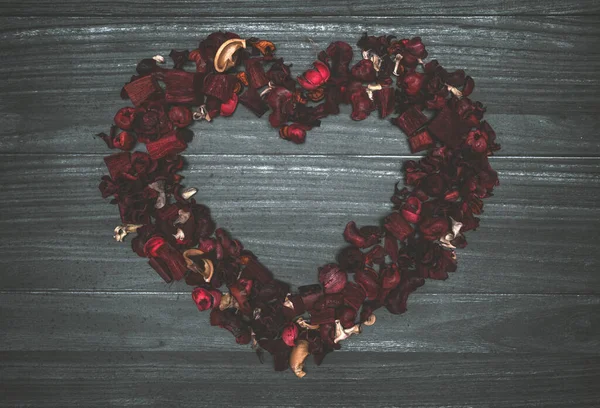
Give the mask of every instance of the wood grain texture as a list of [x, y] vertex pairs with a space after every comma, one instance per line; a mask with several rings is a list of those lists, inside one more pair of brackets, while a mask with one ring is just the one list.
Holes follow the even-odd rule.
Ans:
[[[492, 295], [427, 294], [417, 291], [408, 299], [408, 311], [402, 315], [392, 315], [384, 310], [376, 312], [377, 323], [343, 343], [343, 349], [354, 352], [406, 352], [497, 353], [559, 353], [569, 348], [578, 353], [596, 353], [600, 345], [597, 330], [600, 319], [600, 297], [596, 295]], [[58, 292], [49, 291], [36, 293], [0, 292], [0, 323], [11, 330], [0, 332], [0, 340], [5, 351], [45, 350], [76, 351], [212, 351], [217, 354], [223, 351], [252, 351], [249, 345], [237, 345], [229, 331], [209, 325], [209, 313], [200, 313], [191, 299], [190, 291], [186, 289], [172, 293], [76, 291]], [[19, 320], [19, 315], [29, 317]]]
[[226, 16], [244, 17], [250, 15], [255, 16], [310, 17], [327, 15], [332, 17], [353, 16], [411, 16], [418, 15], [425, 16], [440, 15], [444, 16], [461, 15], [581, 15], [598, 14], [600, 8], [596, 2], [591, 0], [584, 1], [572, 0], [566, 1], [550, 0], [546, 1], [528, 0], [517, 2], [508, 2], [500, 0], [487, 0], [481, 1], [465, 0], [442, 3], [434, 0], [425, 0], [417, 2], [402, 1], [393, 3], [361, 2], [334, 0], [323, 2], [312, 0], [300, 2], [288, 0], [266, 0], [259, 3], [250, 1], [228, 2], [221, 2], [213, 0], [204, 0], [192, 2], [185, 0], [171, 1], [167, 3], [154, 0], [150, 1], [132, 1], [125, 3], [112, 0], [96, 0], [85, 2], [74, 0], [64, 0], [59, 3], [44, 0], [36, 2], [28, 0], [19, 2], [0, 2], [0, 12], [5, 16], [20, 16], [24, 17], [37, 16], [103, 16], [120, 17], [133, 15], [141, 17], [154, 16], [161, 18], [183, 16], [198, 15], [212, 18]]
[[[304, 1], [223, 2], [207, 1], [141, 2], [25, 0], [0, 4], [0, 120], [0, 406], [68, 407], [73, 406], [230, 406], [541, 407], [600, 407], [600, 253], [600, 118], [600, 7], [596, 1], [434, 1], [408, 2]], [[296, 75], [310, 66], [318, 50], [339, 39], [354, 44], [362, 33], [422, 37], [431, 55], [449, 69], [463, 69], [477, 81], [473, 99], [482, 101], [503, 149], [492, 160], [502, 182], [486, 205], [479, 231], [466, 233], [470, 246], [458, 251], [459, 269], [446, 281], [429, 281], [409, 299], [407, 314], [398, 316], [378, 311], [378, 323], [344, 343], [342, 351], [328, 355], [321, 367], [308, 363], [309, 375], [299, 382], [291, 372], [274, 373], [269, 362], [262, 366], [248, 346], [237, 346], [228, 332], [208, 325], [208, 315], [197, 313], [185, 283], [165, 285], [144, 260], [111, 239], [112, 230], [119, 221], [116, 208], [100, 198], [97, 183], [106, 170], [101, 158], [110, 152], [94, 134], [107, 130], [117, 109], [124, 105], [118, 92], [141, 58], [195, 46], [200, 38], [218, 29], [271, 39]], [[186, 184], [201, 188], [197, 198], [211, 207], [215, 219], [250, 249], [283, 280], [295, 286], [315, 282], [317, 266], [330, 261], [344, 244], [341, 232], [351, 218], [363, 225], [376, 223], [390, 208], [389, 198], [403, 161], [411, 159], [404, 135], [388, 121], [373, 117], [353, 123], [346, 105], [340, 114], [326, 119], [310, 132], [305, 145], [297, 146], [279, 139], [274, 129], [241, 107], [233, 117], [195, 125], [196, 137], [187, 152]]]
[[[295, 285], [314, 283], [318, 266], [335, 260], [335, 253], [345, 245], [341, 232], [348, 221], [354, 220], [361, 225], [373, 225], [391, 209], [390, 199], [394, 183], [400, 179], [403, 156], [355, 156], [187, 155], [188, 167], [183, 173], [188, 183], [200, 189], [197, 199], [209, 206], [218, 225], [227, 229], [282, 279]], [[501, 180], [495, 196], [486, 201], [480, 229], [466, 234], [470, 246], [458, 251], [459, 269], [447, 282], [432, 282], [424, 290], [448, 293], [600, 293], [600, 278], [597, 273], [600, 257], [596, 250], [600, 227], [600, 210], [596, 199], [600, 192], [599, 159], [491, 158]], [[105, 170], [101, 155], [7, 155], [0, 164], [0, 182], [5, 188], [0, 205], [0, 262], [10, 271], [4, 287], [22, 290], [28, 288], [161, 290], [165, 285], [143, 259], [132, 253], [129, 243], [119, 244], [112, 239], [112, 231], [120, 222], [117, 209], [101, 198], [97, 186]], [[27, 162], [26, 171], [19, 163]]]
[[[524, 134], [538, 141], [540, 152], [562, 153], [565, 146], [568, 154], [581, 154], [599, 151], [593, 125], [594, 115], [600, 108], [597, 97], [600, 87], [597, 73], [600, 67], [599, 41], [600, 35], [600, 17], [435, 17], [428, 19], [413, 17], [385, 18], [320, 18], [291, 20], [278, 18], [177, 18], [169, 21], [142, 18], [137, 24], [116, 17], [108, 24], [101, 18], [65, 18], [57, 19], [2, 18], [4, 30], [0, 35], [0, 52], [18, 52], [18, 56], [0, 68], [2, 78], [0, 111], [3, 115], [1, 152], [38, 151], [78, 152], [98, 151], [98, 143], [90, 136], [107, 129], [117, 109], [126, 104], [118, 98], [120, 88], [130, 77], [138, 60], [158, 53], [167, 54], [173, 48], [193, 48], [202, 37], [216, 29], [233, 30], [241, 34], [271, 39], [278, 45], [277, 55], [293, 65], [293, 74], [299, 74], [312, 65], [317, 51], [326, 47], [334, 39], [345, 39], [353, 45], [364, 31], [375, 34], [395, 32], [400, 36], [421, 36], [427, 45], [431, 58], [436, 58], [449, 69], [465, 69], [476, 81], [476, 99], [483, 101], [491, 115], [511, 114], [491, 123], [510, 123], [503, 154], [519, 154], [524, 148], [520, 135]], [[382, 139], [401, 134], [388, 123], [374, 117], [369, 123], [358, 125], [346, 116], [323, 119], [324, 140], [331, 139], [333, 134], [359, 134], [361, 130], [382, 124], [387, 133]], [[247, 136], [251, 140], [276, 133], [266, 127], [266, 119], [253, 119], [252, 124], [262, 123], [247, 135], [241, 134], [248, 126], [249, 112], [246, 117], [233, 119], [230, 133], [237, 140]], [[390, 142], [376, 144], [363, 137], [353, 144], [353, 153], [368, 151], [375, 153], [388, 152]], [[327, 141], [314, 146], [333, 153], [343, 151], [336, 142], [327, 148]], [[280, 149], [291, 149], [276, 143], [260, 152], [276, 152]], [[580, 122], [582, 127], [578, 134], [581, 144], [573, 143], [573, 130]], [[222, 153], [224, 144], [215, 142], [207, 152]], [[220, 137], [225, 128], [221, 127], [212, 137]], [[310, 133], [318, 140], [318, 130]], [[316, 43], [316, 48], [308, 41], [309, 37]], [[36, 147], [32, 140], [42, 140]], [[544, 138], [550, 126], [549, 139]], [[356, 132], [347, 130], [357, 125]], [[510, 141], [520, 140], [512, 147]], [[256, 146], [248, 152], [258, 152]], [[526, 113], [521, 119], [514, 117]], [[272, 144], [261, 142], [264, 147]]]
[[594, 408], [598, 406], [597, 384], [600, 380], [600, 360], [597, 355], [573, 354], [509, 355], [425, 353], [337, 353], [327, 356], [323, 364], [317, 368], [311, 360], [307, 364], [308, 375], [300, 381], [294, 380], [292, 373], [275, 373], [267, 363], [262, 367], [251, 353], [210, 353], [191, 351], [183, 352], [36, 352], [0, 353], [2, 364], [0, 391], [6, 397], [0, 406], [11, 407], [15, 405], [77, 407], [84, 406], [145, 406], [152, 405], [164, 407], [202, 406], [287, 407], [431, 407], [585, 407]]

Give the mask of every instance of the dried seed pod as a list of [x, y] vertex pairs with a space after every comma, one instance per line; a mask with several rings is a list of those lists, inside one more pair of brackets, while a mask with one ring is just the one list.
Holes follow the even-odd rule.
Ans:
[[188, 200], [198, 192], [198, 190], [197, 188], [189, 187], [190, 188], [186, 188], [182, 191], [181, 195], [184, 200]]
[[319, 329], [320, 325], [316, 324], [312, 324], [308, 323], [301, 317], [299, 317], [296, 321], [297, 324], [301, 327], [306, 329], [315, 330]]
[[211, 260], [200, 257], [205, 253], [197, 248], [193, 248], [187, 250], [183, 252], [183, 256], [187, 265], [188, 269], [195, 273], [201, 274], [206, 282], [210, 282], [214, 272], [214, 266]]
[[125, 236], [130, 233], [136, 232], [138, 228], [142, 227], [144, 225], [142, 224], [125, 224], [117, 226], [114, 230], [115, 234], [114, 237], [116, 241], [121, 242], [122, 242]]
[[241, 72], [236, 73], [236, 76], [239, 81], [242, 85], [247, 86], [249, 85], [248, 78], [246, 72], [243, 71]]
[[366, 325], [367, 326], [372, 326], [376, 321], [376, 316], [373, 314], [371, 314], [362, 324]]
[[236, 308], [237, 308], [237, 302], [233, 296], [229, 293], [225, 293], [224, 295], [223, 293], [220, 301], [219, 308], [220, 310], [224, 310], [231, 307]]
[[216, 71], [220, 73], [224, 72], [231, 68], [235, 66], [237, 61], [237, 57], [234, 57], [235, 52], [241, 48], [246, 48], [246, 40], [244, 39], [235, 38], [226, 41], [220, 46], [215, 55], [214, 62], [214, 66]]
[[314, 102], [317, 102], [321, 100], [325, 97], [325, 91], [323, 87], [320, 87], [313, 90], [307, 92], [307, 95], [308, 99]]
[[259, 41], [252, 42], [250, 45], [255, 48], [259, 50], [261, 54], [265, 56], [269, 56], [273, 54], [276, 48], [274, 44], [272, 42], [265, 40], [257, 40]]
[[361, 333], [361, 329], [360, 324], [355, 325], [348, 329], [344, 329], [339, 319], [334, 322], [336, 326], [335, 329], [335, 336], [334, 343], [338, 343], [338, 342], [346, 339], [352, 335]]
[[289, 360], [290, 362], [290, 367], [296, 376], [300, 378], [304, 377], [307, 374], [303, 371], [305, 359], [309, 356], [309, 342], [305, 340], [299, 340], [296, 345], [291, 351]]

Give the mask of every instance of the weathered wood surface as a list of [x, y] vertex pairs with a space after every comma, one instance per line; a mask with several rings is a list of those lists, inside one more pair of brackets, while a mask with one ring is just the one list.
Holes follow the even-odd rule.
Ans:
[[[393, 32], [401, 36], [422, 36], [432, 58], [436, 58], [449, 69], [465, 69], [476, 81], [475, 99], [483, 101], [489, 112], [488, 120], [502, 136], [503, 154], [522, 154], [533, 145], [537, 154], [558, 155], [580, 155], [599, 150], [595, 115], [600, 109], [597, 96], [600, 91], [598, 41], [600, 30], [596, 17], [460, 17], [338, 18], [289, 19], [275, 18], [180, 18], [169, 21], [146, 18], [133, 25], [129, 19], [111, 18], [109, 23], [102, 18], [1, 18], [0, 51], [6, 53], [19, 52], [19, 57], [10, 59], [0, 67], [3, 81], [0, 91], [1, 102], [0, 152], [106, 152], [102, 144], [91, 136], [107, 129], [116, 110], [125, 104], [119, 97], [120, 88], [133, 72], [138, 60], [159, 53], [166, 55], [173, 48], [194, 48], [198, 39], [215, 30], [232, 30], [273, 40], [287, 63], [293, 63], [292, 71], [298, 75], [312, 63], [317, 50], [325, 48], [333, 39], [344, 39], [353, 45], [364, 30], [376, 34]], [[207, 153], [295, 153], [299, 151], [326, 153], [402, 153], [396, 140], [401, 140], [405, 152], [404, 137], [398, 129], [374, 115], [361, 123], [349, 120], [349, 106], [339, 115], [324, 119], [321, 128], [311, 130], [308, 143], [300, 148], [279, 140], [264, 118], [259, 119], [241, 106], [235, 115], [198, 128], [204, 131], [202, 142], [191, 147], [191, 151]], [[318, 45], [312, 46], [309, 37]]]
[[[441, 352], [464, 353], [558, 353], [571, 348], [574, 353], [595, 353], [600, 346], [596, 331], [600, 321], [600, 300], [598, 296], [578, 295], [483, 294], [479, 295], [439, 294], [422, 294], [418, 292], [409, 298], [407, 314], [399, 316], [381, 311], [377, 313], [379, 323], [341, 345], [350, 357], [361, 352]], [[249, 347], [237, 345], [228, 331], [209, 325], [208, 315], [199, 313], [192, 301], [188, 290], [169, 293], [133, 292], [69, 291], [65, 292], [42, 291], [29, 293], [4, 291], [0, 295], [3, 306], [0, 322], [11, 329], [0, 333], [3, 350], [120, 351], [211, 351], [218, 355], [221, 351], [245, 351], [252, 353]], [[29, 317], [19, 320], [19, 316]]]
[[[596, 1], [486, 1], [391, 3], [355, 2], [138, 2], [90, 1], [32, 2], [28, 1], [0, 3], [0, 150], [0, 406], [230, 406], [595, 407], [600, 406], [600, 256], [598, 249], [600, 234], [600, 79], [600, 8]], [[468, 233], [469, 247], [458, 251], [459, 270], [444, 282], [429, 281], [409, 299], [408, 312], [401, 317], [379, 312], [377, 325], [347, 341], [318, 368], [309, 362], [309, 375], [300, 382], [290, 372], [274, 373], [268, 361], [262, 367], [250, 349], [236, 345], [228, 332], [208, 326], [208, 315], [197, 313], [185, 284], [165, 285], [143, 260], [110, 237], [119, 220], [116, 208], [101, 199], [96, 185], [105, 171], [101, 156], [110, 153], [94, 134], [107, 130], [116, 110], [124, 104], [117, 95], [139, 59], [178, 48], [193, 48], [200, 37], [219, 29], [271, 39], [296, 75], [311, 65], [315, 52], [337, 38], [353, 44], [364, 31], [374, 34], [393, 32], [402, 37], [421, 35], [432, 57], [450, 69], [464, 68], [477, 82], [474, 98], [483, 102], [503, 149], [492, 160], [502, 183], [486, 204], [480, 229]], [[282, 141], [268, 124], [241, 107], [233, 117], [194, 125], [197, 135], [187, 152], [186, 183], [200, 188], [199, 199], [211, 207], [215, 219], [261, 258], [281, 279], [296, 285], [315, 282], [316, 267], [331, 260], [344, 243], [340, 232], [351, 218], [363, 225], [375, 223], [390, 207], [389, 199], [404, 160], [412, 159], [402, 132], [374, 115], [363, 122], [351, 122], [348, 106], [310, 132], [303, 147]]]
[[[400, 168], [405, 156], [187, 155], [186, 181], [199, 188], [198, 200], [209, 205], [217, 222], [256, 254], [282, 279], [296, 285], [312, 283], [316, 278], [316, 267], [334, 261], [336, 252], [345, 245], [341, 232], [348, 221], [355, 220], [361, 225], [375, 225], [390, 209], [394, 183], [400, 179]], [[600, 232], [600, 209], [596, 201], [600, 193], [600, 160], [587, 158], [558, 159], [497, 157], [492, 160], [501, 180], [495, 196], [486, 201], [480, 229], [465, 234], [470, 245], [458, 252], [460, 269], [445, 282], [431, 282], [423, 290], [445, 293], [566, 293], [600, 294], [600, 255], [596, 250]], [[101, 155], [5, 155], [0, 165], [0, 184], [5, 186], [0, 211], [4, 215], [0, 223], [0, 263], [12, 272], [3, 288], [38, 289], [162, 290], [164, 284], [143, 259], [131, 252], [129, 241], [120, 244], [111, 239], [113, 228], [121, 222], [115, 207], [99, 197], [98, 182], [105, 170]]]
[[179, 0], [164, 2], [155, 0], [122, 2], [114, 0], [95, 0], [83, 2], [75, 0], [64, 0], [58, 3], [47, 0], [34, 1], [27, 0], [16, 2], [0, 2], [0, 10], [4, 16], [81, 16], [142, 17], [153, 16], [161, 18], [199, 15], [213, 18], [233, 16], [239, 17], [252, 16], [281, 16], [287, 18], [301, 16], [308, 18], [319, 16], [341, 17], [346, 16], [408, 16], [463, 15], [468, 16], [507, 15], [583, 15], [600, 12], [600, 6], [594, 0], [546, 0], [503, 1], [499, 0], [464, 0], [441, 3], [435, 0], [424, 0], [417, 2], [368, 2], [337, 0], [322, 1], [310, 0], [299, 2], [291, 0], [277, 0], [222, 2], [214, 0], [203, 0], [191, 2], [187, 0]]
[[[598, 407], [596, 384], [600, 381], [600, 360], [597, 355], [571, 354], [511, 354], [399, 353], [335, 353], [327, 357], [327, 362], [317, 368], [310, 360], [307, 364], [308, 375], [301, 381], [282, 381], [281, 374], [257, 365], [256, 357], [248, 353], [208, 353], [191, 350], [182, 352], [8, 352], [0, 354], [6, 369], [1, 374], [0, 390], [6, 397], [1, 406], [12, 407], [16, 405], [53, 407], [110, 406], [176, 406], [312, 407], [336, 407], [365, 406], [418, 408], [423, 407]], [[577, 395], [577, 399], [571, 399], [569, 395]]]

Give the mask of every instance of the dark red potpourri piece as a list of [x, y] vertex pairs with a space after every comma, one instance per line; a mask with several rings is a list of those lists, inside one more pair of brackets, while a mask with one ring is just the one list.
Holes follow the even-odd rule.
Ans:
[[[425, 279], [445, 279], [458, 268], [455, 249], [467, 246], [464, 232], [478, 228], [484, 200], [499, 183], [497, 173], [491, 168], [488, 157], [501, 148], [490, 125], [482, 119], [485, 107], [469, 99], [475, 81], [461, 70], [448, 72], [435, 60], [424, 62], [428, 54], [419, 37], [398, 40], [395, 36], [362, 36], [357, 43], [363, 58], [351, 67], [353, 47], [339, 40], [331, 43], [305, 72], [295, 78], [282, 58], [276, 58], [274, 43], [254, 37], [243, 40], [237, 33], [217, 31], [202, 40], [196, 50], [172, 51], [173, 69], [163, 68], [164, 58], [158, 56], [142, 60], [130, 82], [123, 87], [122, 96], [131, 100], [132, 105], [118, 110], [109, 134], [99, 133], [109, 148], [122, 150], [104, 158], [110, 175], [103, 176], [99, 188], [104, 198], [113, 196], [111, 203], [118, 205], [122, 224], [115, 228], [115, 239], [120, 242], [127, 234], [137, 232], [131, 246], [165, 281], [182, 280], [193, 287], [192, 298], [199, 311], [210, 310], [210, 323], [229, 330], [238, 344], [250, 344], [261, 358], [264, 349], [273, 355], [276, 370], [290, 369], [301, 378], [306, 357], [312, 353], [318, 366], [326, 354], [341, 347], [340, 342], [375, 323], [374, 311], [383, 307], [395, 314], [406, 312], [408, 295], [424, 284]], [[342, 234], [350, 245], [339, 252], [337, 262], [324, 265], [318, 269], [318, 284], [301, 286], [294, 293], [287, 284], [277, 280], [255, 255], [214, 223], [209, 209], [192, 198], [198, 189], [182, 186], [183, 152], [194, 136], [188, 126], [194, 121], [210, 121], [234, 114], [239, 103], [261, 118], [270, 108], [268, 119], [281, 138], [299, 144], [304, 143], [308, 132], [328, 115], [339, 113], [339, 104], [351, 104], [353, 120], [362, 120], [377, 110], [381, 119], [395, 113], [389, 120], [406, 134], [412, 152], [427, 151], [420, 160], [408, 160], [404, 165], [406, 188], [395, 187], [391, 199], [393, 207], [380, 226], [358, 226], [350, 220]], [[146, 145], [147, 152], [131, 151], [137, 143]], [[194, 70], [185, 70], [186, 65], [196, 65]]]

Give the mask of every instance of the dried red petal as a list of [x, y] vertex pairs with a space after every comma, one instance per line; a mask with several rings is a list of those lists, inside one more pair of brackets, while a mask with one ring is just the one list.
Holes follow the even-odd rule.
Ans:
[[104, 161], [111, 177], [115, 179], [120, 175], [124, 173], [128, 173], [131, 169], [131, 153], [127, 152], [121, 152], [108, 156], [104, 157]]
[[444, 218], [430, 218], [425, 220], [419, 225], [419, 229], [422, 234], [424, 238], [431, 241], [439, 239], [446, 235], [449, 231], [448, 219]]
[[384, 267], [380, 272], [381, 284], [382, 289], [387, 290], [395, 288], [399, 284], [401, 280], [401, 274], [398, 268], [397, 264], [389, 264]]
[[235, 336], [237, 344], [248, 344], [251, 340], [251, 334], [248, 326], [234, 310], [228, 309], [222, 311], [218, 308], [212, 308], [210, 316], [210, 324], [214, 326], [218, 326], [231, 332]]
[[421, 201], [416, 197], [412, 196], [407, 199], [405, 203], [402, 207], [402, 215], [408, 222], [413, 223], [418, 223], [420, 219], [420, 216], [422, 205]]
[[279, 134], [282, 139], [288, 140], [294, 142], [292, 143], [301, 144], [305, 142], [306, 134], [306, 130], [308, 130], [312, 127], [298, 123], [294, 123], [290, 125], [285, 125], [279, 128]]
[[302, 299], [302, 301], [306, 309], [312, 309], [314, 304], [323, 294], [323, 287], [319, 284], [313, 284], [309, 285], [306, 285], [298, 287], [298, 292]]
[[404, 313], [407, 309], [407, 302], [408, 296], [418, 288], [424, 284], [424, 279], [416, 276], [412, 276], [406, 278], [401, 284], [389, 293], [385, 301], [385, 305], [389, 312], [395, 314], [399, 314]]
[[350, 116], [352, 120], [358, 121], [366, 119], [372, 111], [376, 109], [375, 103], [370, 99], [366, 91], [362, 88], [358, 91], [353, 93], [350, 98], [350, 101], [352, 105], [352, 111]]
[[375, 69], [372, 61], [368, 59], [362, 59], [351, 68], [351, 73], [354, 78], [362, 82], [374, 82], [376, 79], [377, 72]]
[[230, 100], [232, 98], [234, 87], [238, 80], [235, 75], [227, 74], [214, 74], [210, 73], [204, 78], [203, 89], [203, 93], [207, 95], [213, 96], [223, 102]]
[[118, 135], [112, 140], [114, 147], [118, 148], [122, 150], [131, 150], [134, 146], [136, 141], [133, 133], [125, 131], [118, 133]]
[[[457, 147], [462, 141], [471, 126], [478, 124], [461, 119], [460, 115], [447, 105], [442, 110], [437, 113], [428, 126], [429, 131], [438, 139], [451, 148]], [[477, 122], [477, 118], [473, 119]]]
[[273, 279], [272, 272], [265, 266], [255, 258], [251, 258], [248, 262], [244, 267], [240, 276], [240, 278], [255, 280], [264, 284], [270, 283]]
[[154, 97], [159, 94], [162, 94], [162, 90], [155, 79], [150, 75], [144, 76], [136, 80], [125, 85], [124, 88], [129, 98], [136, 107], [140, 106], [144, 102]]
[[386, 117], [390, 114], [394, 112], [395, 106], [395, 98], [394, 100], [395, 93], [393, 88], [389, 87], [385, 87], [380, 90], [374, 92], [374, 94], [379, 111], [380, 117], [382, 119]]
[[239, 102], [251, 111], [258, 117], [262, 117], [268, 110], [269, 108], [266, 102], [261, 98], [259, 92], [253, 87], [251, 86], [243, 92], [239, 98]]
[[325, 294], [332, 293], [336, 293], [342, 291], [347, 281], [347, 273], [339, 268], [339, 265], [331, 263], [319, 268], [319, 281], [323, 286]]
[[219, 291], [212, 289], [208, 289], [201, 287], [196, 287], [192, 292], [192, 298], [195, 303], [200, 311], [204, 311], [218, 306], [221, 300], [221, 294]]
[[416, 153], [420, 151], [429, 149], [435, 145], [435, 143], [427, 129], [423, 129], [423, 130], [415, 134], [408, 139], [410, 148], [412, 153]]
[[353, 273], [363, 268], [365, 264], [365, 258], [363, 253], [357, 247], [353, 246], [349, 246], [341, 250], [337, 256], [337, 260], [341, 268], [349, 273]]
[[183, 278], [187, 268], [185, 261], [181, 252], [172, 247], [163, 237], [155, 236], [148, 240], [144, 246], [144, 251], [147, 257], [158, 258], [165, 264], [169, 271], [174, 280], [179, 280]]
[[295, 342], [299, 332], [298, 327], [296, 323], [288, 323], [284, 328], [282, 332], [281, 337], [284, 343], [289, 346], [291, 347], [295, 346]]
[[184, 106], [173, 106], [169, 111], [168, 115], [170, 120], [176, 127], [181, 128], [187, 127], [191, 123], [193, 119], [193, 115], [190, 109]]
[[167, 103], [176, 104], [197, 104], [198, 102], [195, 91], [194, 83], [198, 74], [174, 69], [176, 70], [169, 70], [165, 72], [162, 79], [165, 84], [165, 99]]
[[356, 272], [354, 278], [355, 282], [362, 286], [366, 293], [366, 298], [370, 300], [376, 299], [380, 289], [377, 272], [373, 269], [367, 267], [360, 271]]
[[359, 248], [367, 248], [372, 246], [379, 242], [380, 238], [378, 227], [376, 231], [370, 231], [364, 235], [357, 227], [354, 221], [349, 221], [346, 226], [343, 235], [345, 240], [350, 243]]
[[336, 308], [342, 305], [344, 301], [344, 297], [343, 297], [342, 293], [335, 293], [331, 294], [325, 294], [314, 303], [313, 309], [318, 310], [325, 308]]
[[244, 61], [246, 75], [247, 73], [248, 80], [252, 87], [256, 88], [260, 88], [264, 86], [268, 83], [269, 79], [264, 70], [263, 63], [264, 58], [260, 57], [261, 58], [249, 58]]
[[357, 311], [362, 305], [366, 298], [366, 291], [362, 286], [357, 283], [353, 282], [347, 282], [342, 292], [344, 299], [344, 303], [352, 308]]
[[168, 266], [161, 260], [157, 258], [150, 258], [148, 262], [150, 266], [154, 269], [165, 282], [168, 283], [172, 282], [173, 279], [170, 273]]
[[124, 130], [131, 130], [135, 119], [136, 109], [132, 107], [124, 107], [119, 110], [114, 117], [114, 121], [116, 125], [120, 128]]
[[174, 154], [182, 152], [187, 148], [187, 144], [178, 137], [177, 131], [174, 130], [160, 139], [156, 141], [152, 142], [146, 144], [147, 151], [151, 158], [156, 160], [171, 154]]
[[279, 127], [285, 124], [288, 120], [290, 114], [291, 114], [293, 106], [292, 93], [286, 88], [279, 86], [272, 89], [268, 92], [266, 102], [272, 110], [272, 112], [269, 116], [269, 121], [272, 127]]
[[384, 227], [399, 240], [402, 241], [406, 238], [413, 233], [413, 227], [404, 219], [400, 213], [394, 212], [386, 217], [384, 221]]
[[407, 95], [413, 96], [418, 94], [423, 86], [425, 78], [425, 75], [418, 72], [412, 72], [407, 73], [403, 78], [401, 85]]
[[418, 109], [414, 107], [411, 107], [399, 116], [391, 121], [402, 130], [407, 136], [411, 136], [415, 132], [428, 121], [428, 118]]
[[233, 93], [231, 98], [227, 101], [223, 102], [220, 106], [220, 115], [225, 117], [230, 116], [232, 115], [237, 107], [238, 103], [238, 95], [234, 93]]
[[337, 307], [335, 316], [337, 320], [340, 320], [342, 327], [347, 328], [354, 326], [356, 318], [357, 312], [354, 308], [347, 306], [342, 306], [338, 308]]

